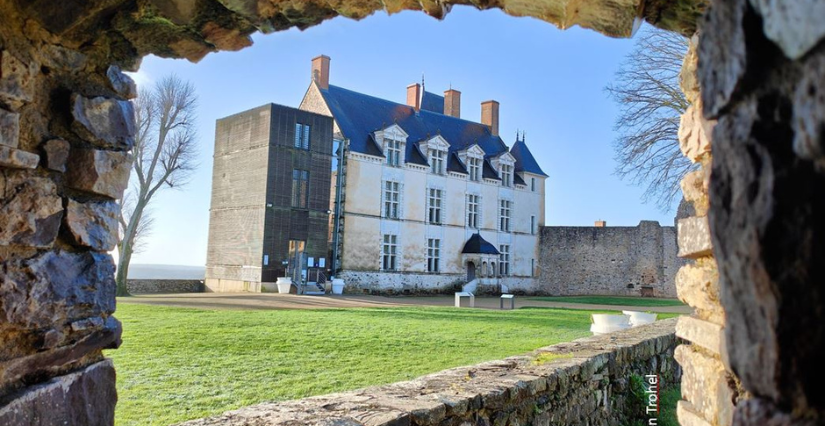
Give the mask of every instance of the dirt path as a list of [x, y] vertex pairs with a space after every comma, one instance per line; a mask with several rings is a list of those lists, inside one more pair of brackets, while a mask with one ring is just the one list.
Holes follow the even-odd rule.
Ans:
[[[453, 296], [409, 297], [354, 296], [347, 295], [339, 296], [306, 296], [259, 293], [188, 293], [182, 294], [148, 295], [135, 296], [127, 298], [118, 298], [118, 303], [137, 303], [155, 305], [210, 309], [315, 309], [414, 306], [454, 306]], [[515, 308], [530, 307], [546, 307], [591, 310], [608, 310], [612, 311], [631, 310], [688, 314], [693, 311], [688, 306], [643, 307], [537, 301], [526, 297], [516, 297]], [[475, 301], [476, 308], [499, 309], [500, 301], [499, 297], [477, 297]], [[462, 306], [466, 306], [468, 300], [462, 299]], [[509, 307], [509, 302], [505, 301], [505, 307]]]

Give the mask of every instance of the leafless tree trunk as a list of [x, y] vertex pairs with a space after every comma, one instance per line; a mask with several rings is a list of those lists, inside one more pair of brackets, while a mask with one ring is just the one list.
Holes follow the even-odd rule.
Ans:
[[606, 91], [622, 108], [615, 125], [618, 136], [614, 144], [617, 162], [616, 173], [622, 178], [630, 178], [634, 184], [647, 186], [643, 196], [645, 202], [654, 200], [660, 209], [667, 210], [679, 192], [679, 181], [695, 167], [680, 152], [677, 134], [681, 116], [689, 105], [679, 86], [679, 74], [688, 46], [688, 39], [676, 33], [645, 26], [639, 34], [635, 47], [625, 60], [617, 73], [615, 82], [606, 86]]
[[139, 249], [152, 224], [147, 208], [154, 195], [163, 188], [180, 188], [187, 183], [192, 171], [196, 168], [196, 138], [194, 123], [197, 98], [194, 87], [176, 76], [169, 76], [160, 81], [152, 90], [141, 90], [135, 104], [137, 128], [135, 145], [133, 149], [135, 160], [133, 170], [136, 181], [120, 202], [122, 208], [120, 222], [122, 237], [118, 247], [119, 258], [116, 279], [118, 296], [129, 296], [126, 284], [131, 257]]

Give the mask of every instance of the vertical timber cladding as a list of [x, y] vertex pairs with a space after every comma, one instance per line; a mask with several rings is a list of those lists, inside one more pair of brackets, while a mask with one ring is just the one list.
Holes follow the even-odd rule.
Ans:
[[[288, 258], [289, 240], [306, 241], [306, 255], [317, 260], [325, 258], [325, 269], [330, 268], [328, 240], [329, 236], [330, 184], [331, 179], [333, 118], [288, 107], [272, 104], [271, 109], [269, 162], [266, 193], [266, 204], [273, 206], [266, 209], [263, 237], [264, 241], [262, 256], [269, 262], [262, 266], [262, 282], [274, 282], [280, 276], [284, 276], [285, 268], [281, 262]], [[305, 208], [293, 207], [293, 170], [308, 171], [309, 176], [307, 204]], [[295, 148], [296, 124], [309, 125], [309, 149]]]

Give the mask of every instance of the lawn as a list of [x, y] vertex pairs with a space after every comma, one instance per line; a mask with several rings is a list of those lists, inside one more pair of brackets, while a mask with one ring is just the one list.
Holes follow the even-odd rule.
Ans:
[[678, 299], [668, 299], [640, 297], [610, 296], [563, 296], [559, 297], [535, 297], [530, 300], [553, 302], [575, 303], [580, 304], [596, 304], [616, 306], [658, 307], [683, 306], [687, 306]]
[[105, 353], [114, 360], [118, 373], [117, 425], [167, 425], [265, 401], [293, 399], [409, 379], [431, 372], [527, 352], [540, 347], [589, 335], [590, 311], [534, 308], [505, 311], [415, 307], [372, 309], [322, 310], [272, 310], [260, 311], [202, 310], [119, 303], [116, 315], [124, 324], [122, 348]]

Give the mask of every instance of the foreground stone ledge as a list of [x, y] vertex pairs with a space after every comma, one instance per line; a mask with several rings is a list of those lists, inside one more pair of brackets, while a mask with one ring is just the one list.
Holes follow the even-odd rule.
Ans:
[[0, 425], [77, 426], [111, 426], [114, 422], [114, 408], [116, 399], [115, 372], [112, 362], [107, 359], [70, 374], [54, 378], [45, 383], [29, 387], [14, 396], [10, 402], [0, 401]]
[[669, 319], [645, 326], [606, 335], [589, 337], [540, 349], [527, 355], [446, 370], [409, 381], [280, 403], [266, 403], [231, 411], [219, 416], [182, 423], [187, 426], [280, 425], [285, 424], [343, 425], [459, 425], [469, 421], [473, 424], [545, 424], [590, 425], [613, 424], [626, 417], [625, 406], [628, 381], [631, 375], [659, 374], [663, 383], [673, 383], [679, 377], [679, 369], [671, 357], [678, 338], [674, 334], [676, 319]]

